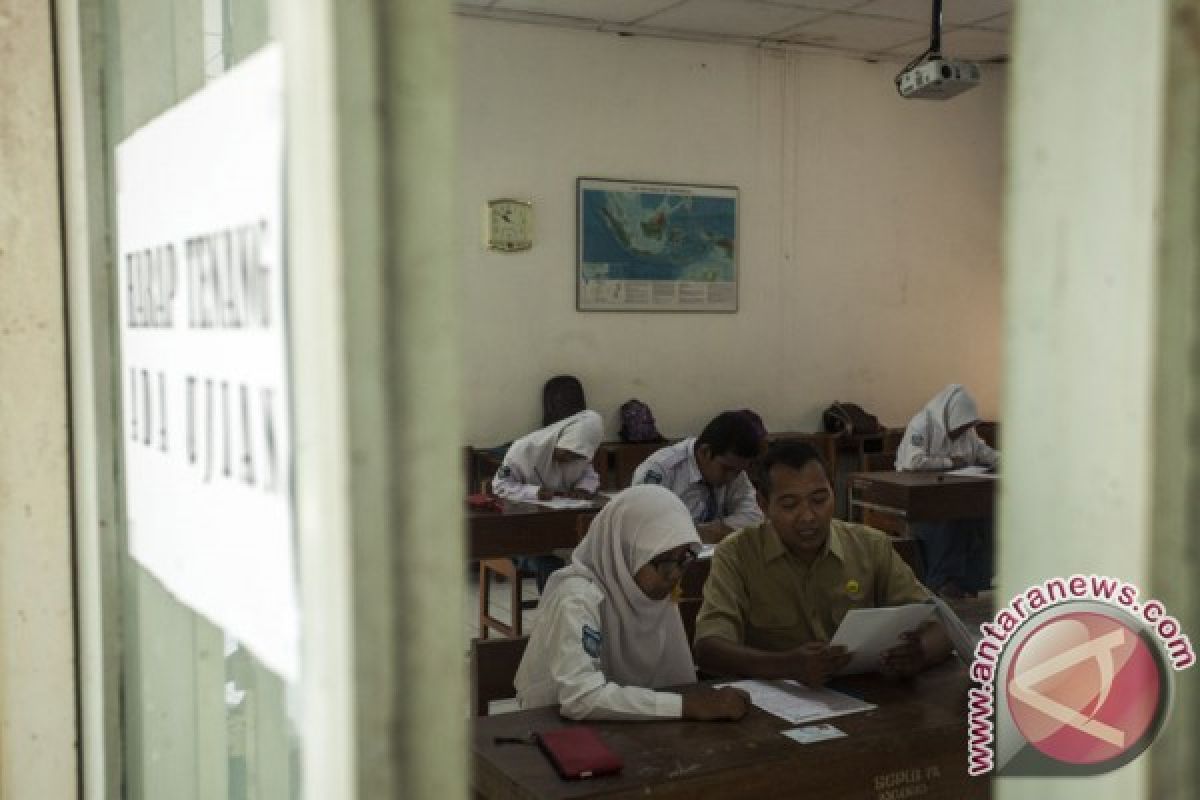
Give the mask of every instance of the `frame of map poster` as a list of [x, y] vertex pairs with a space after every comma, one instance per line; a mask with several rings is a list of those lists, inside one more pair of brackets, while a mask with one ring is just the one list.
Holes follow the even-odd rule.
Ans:
[[581, 311], [669, 311], [736, 312], [738, 307], [737, 217], [738, 191], [736, 187], [589, 178], [577, 179], [577, 309]]

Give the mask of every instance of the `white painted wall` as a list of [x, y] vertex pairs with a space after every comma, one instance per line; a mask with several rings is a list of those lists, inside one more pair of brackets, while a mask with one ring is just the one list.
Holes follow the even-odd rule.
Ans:
[[[733, 46], [667, 41], [459, 18], [462, 87], [459, 216], [462, 244], [468, 441], [481, 445], [523, 434], [539, 423], [541, 383], [556, 372], [576, 373], [615, 437], [618, 405], [633, 395], [651, 404], [665, 435], [686, 435], [723, 408], [753, 407], [777, 430], [816, 429], [820, 410], [835, 399], [854, 400], [893, 425], [904, 425], [914, 410], [948, 381], [971, 386], [986, 417], [999, 413], [1001, 177], [1006, 74], [1002, 67], [986, 67], [982, 86], [947, 103], [901, 100], [891, 84], [897, 67], [830, 56], [780, 53]], [[581, 176], [737, 185], [740, 189], [740, 311], [734, 314], [579, 313], [574, 309], [575, 179]], [[506, 196], [533, 199], [536, 217], [534, 250], [521, 254], [491, 253], [483, 245], [483, 209], [488, 199]]]

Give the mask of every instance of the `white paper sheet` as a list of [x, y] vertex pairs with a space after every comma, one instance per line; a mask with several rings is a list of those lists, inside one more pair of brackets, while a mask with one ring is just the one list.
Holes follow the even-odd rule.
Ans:
[[998, 473], [991, 470], [991, 468], [983, 466], [969, 466], [949, 471], [945, 474], [957, 476], [980, 477], [995, 479], [998, 478]]
[[877, 706], [861, 700], [827, 688], [814, 689], [790, 680], [778, 681], [745, 680], [718, 685], [735, 687], [746, 692], [754, 704], [763, 710], [796, 725], [822, 719], [871, 710]]
[[942, 599], [934, 595], [931, 599], [938, 617], [958, 656], [963, 663], [969, 666], [974, 658], [974, 650], [981, 636], [977, 633], [973, 633], [962, 621], [954, 610]]
[[863, 609], [852, 609], [847, 613], [829, 644], [845, 646], [852, 654], [852, 661], [837, 674], [854, 674], [872, 671], [878, 668], [879, 659], [883, 652], [897, 645], [900, 641], [901, 634], [917, 627], [934, 612], [934, 606], [927, 603], [915, 603], [901, 606]]
[[549, 500], [537, 500], [531, 501], [533, 504], [553, 509], [591, 508], [596, 504], [592, 501], [583, 499], [564, 497], [555, 497]]

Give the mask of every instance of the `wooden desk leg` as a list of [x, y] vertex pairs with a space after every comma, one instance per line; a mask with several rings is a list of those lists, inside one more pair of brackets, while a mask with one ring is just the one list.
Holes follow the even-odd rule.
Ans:
[[485, 621], [490, 618], [490, 582], [487, 570], [484, 565], [484, 561], [482, 559], [479, 566], [479, 589], [478, 593], [479, 613], [479, 636], [483, 639], [489, 639], [490, 627]]
[[[479, 617], [480, 639], [488, 639], [491, 628], [508, 638], [518, 638], [522, 636], [522, 610], [521, 603], [522, 583], [520, 571], [509, 557], [480, 560], [479, 571]], [[507, 577], [510, 583], [511, 611], [511, 624], [507, 624], [490, 614], [490, 602], [491, 582], [489, 573]]]

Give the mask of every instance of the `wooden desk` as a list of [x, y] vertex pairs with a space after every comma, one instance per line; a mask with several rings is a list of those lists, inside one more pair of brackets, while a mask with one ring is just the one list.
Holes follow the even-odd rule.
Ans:
[[488, 511], [469, 509], [467, 514], [468, 532], [467, 559], [474, 560], [511, 556], [547, 554], [558, 548], [573, 549], [578, 543], [577, 523], [580, 517], [593, 515], [600, 509], [599, 504], [587, 508], [565, 509], [550, 509], [536, 505], [503, 501], [504, 511]]
[[957, 662], [949, 662], [906, 683], [890, 683], [875, 675], [845, 679], [837, 686], [851, 690], [880, 707], [874, 711], [835, 718], [831, 722], [848, 736], [803, 746], [779, 734], [793, 725], [755, 708], [737, 723], [665, 722], [587, 722], [626, 762], [619, 776], [569, 782], [560, 779], [537, 747], [493, 743], [493, 736], [524, 736], [533, 731], [571, 725], [553, 707], [475, 719], [472, 734], [473, 785], [479, 796], [490, 798], [657, 798], [856, 798], [916, 797], [955, 800], [990, 797], [988, 780], [969, 778], [966, 773], [966, 673]]
[[989, 517], [993, 515], [997, 480], [993, 478], [948, 475], [936, 472], [883, 472], [855, 473], [850, 476], [850, 514], [853, 519], [855, 509], [867, 508], [902, 517], [909, 523], [918, 522]]

